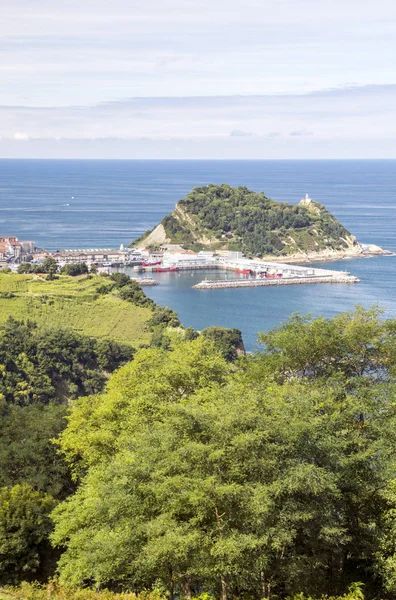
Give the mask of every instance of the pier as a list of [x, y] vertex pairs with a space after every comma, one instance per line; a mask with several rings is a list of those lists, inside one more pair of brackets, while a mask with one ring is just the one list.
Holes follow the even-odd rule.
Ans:
[[145, 277], [143, 278], [135, 277], [131, 277], [131, 280], [133, 280], [139, 283], [142, 287], [145, 286], [154, 286], [159, 285], [159, 282], [156, 280], [152, 278]]
[[338, 283], [342, 284], [359, 283], [361, 279], [347, 274], [337, 274], [339, 275], [326, 276], [320, 275], [308, 277], [293, 277], [281, 279], [258, 279], [252, 278], [248, 279], [228, 280], [205, 280], [192, 287], [201, 290], [235, 288], [256, 287], [273, 286], [310, 284], [333, 284]]

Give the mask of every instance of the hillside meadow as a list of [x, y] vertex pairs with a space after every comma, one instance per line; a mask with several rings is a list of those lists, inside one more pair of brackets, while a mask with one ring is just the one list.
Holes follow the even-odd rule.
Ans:
[[146, 325], [152, 314], [151, 308], [138, 306], [122, 299], [116, 294], [101, 294], [100, 289], [104, 282], [104, 278], [97, 276], [85, 276], [76, 277], [60, 276], [56, 281], [47, 281], [44, 276], [32, 275], [6, 274], [0, 273], [0, 325], [4, 324], [10, 316], [18, 320], [33, 320], [42, 328], [50, 329], [54, 327], [71, 328], [79, 332], [99, 339], [110, 338], [116, 341], [130, 344], [135, 347], [150, 343], [152, 335]]

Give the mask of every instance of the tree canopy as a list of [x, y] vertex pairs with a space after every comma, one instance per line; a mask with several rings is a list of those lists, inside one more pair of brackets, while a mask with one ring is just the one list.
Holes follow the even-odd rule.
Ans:
[[106, 340], [97, 340], [77, 333], [71, 330], [60, 329], [44, 330], [37, 328], [34, 322], [23, 322], [10, 318], [0, 329], [0, 401], [3, 397], [9, 403], [24, 405], [37, 401], [44, 403], [64, 397], [76, 397], [82, 393], [89, 394], [101, 391], [106, 380], [105, 371], [110, 372], [133, 357], [134, 351], [130, 346]]
[[369, 596], [395, 592], [393, 568], [395, 554], [394, 513], [396, 404], [394, 374], [394, 320], [383, 321], [378, 311], [358, 309], [354, 313], [318, 320], [296, 316], [272, 332], [260, 336], [265, 352], [241, 360], [237, 370], [229, 366], [212, 342], [202, 337], [175, 345], [170, 351], [154, 349], [138, 351], [134, 361], [112, 376], [104, 395], [77, 400], [59, 443], [79, 485], [76, 492], [54, 510], [54, 543], [66, 549], [58, 563], [62, 580], [79, 586], [88, 583], [136, 590], [154, 587], [159, 578], [170, 594], [189, 596], [204, 590], [218, 597], [285, 597], [303, 591], [314, 596], [344, 593], [354, 581], [364, 582]]
[[322, 205], [313, 201], [309, 206], [299, 204], [295, 205], [271, 200], [262, 193], [256, 193], [245, 187], [235, 188], [225, 185], [210, 185], [195, 188], [177, 204], [176, 209], [162, 220], [167, 239], [176, 244], [196, 250], [224, 248], [242, 251], [247, 255], [260, 256], [268, 255], [285, 256], [301, 251], [312, 252], [328, 249], [333, 250], [345, 250], [350, 243], [353, 247], [356, 242], [348, 230]]

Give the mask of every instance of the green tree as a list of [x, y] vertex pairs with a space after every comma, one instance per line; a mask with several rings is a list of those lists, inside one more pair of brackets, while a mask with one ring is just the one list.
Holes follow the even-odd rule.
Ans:
[[87, 264], [83, 262], [81, 263], [71, 263], [66, 265], [61, 268], [60, 272], [63, 274], [71, 276], [76, 276], [86, 274], [88, 274], [89, 270]]
[[51, 440], [58, 436], [66, 424], [67, 406], [52, 404], [45, 406], [36, 403], [28, 406], [7, 405], [3, 399], [0, 403], [0, 487], [11, 487], [17, 484], [29, 483], [37, 490], [48, 493], [57, 498], [63, 498], [73, 490], [68, 468], [63, 458], [58, 452]]
[[22, 263], [19, 265], [17, 270], [18, 274], [28, 274], [32, 272], [32, 266], [30, 263], [24, 262], [26, 263]]
[[206, 339], [211, 340], [220, 351], [225, 359], [229, 362], [233, 362], [237, 359], [239, 354], [244, 354], [245, 352], [241, 331], [234, 328], [233, 329], [216, 326], [206, 328], [202, 332], [202, 334]]
[[54, 275], [58, 270], [58, 265], [55, 259], [49, 256], [45, 258], [41, 266], [41, 272], [46, 273], [50, 275]]
[[133, 357], [134, 349], [127, 345], [114, 342], [100, 341], [76, 333], [71, 330], [54, 329], [49, 331], [40, 331], [33, 322], [21, 322], [10, 318], [0, 329], [0, 398], [3, 397], [10, 403], [25, 405], [35, 402], [47, 403], [52, 400], [63, 400], [72, 396], [102, 391], [106, 378], [104, 371], [110, 372]]
[[162, 327], [177, 327], [181, 325], [180, 321], [177, 314], [173, 310], [168, 307], [163, 307], [159, 306], [154, 309], [153, 315], [149, 321], [149, 325], [151, 328]]
[[44, 558], [48, 558], [49, 551], [48, 542], [48, 535], [52, 527], [48, 514], [53, 509], [55, 502], [52, 496], [36, 491], [26, 483], [9, 488], [0, 488], [0, 584], [14, 584], [27, 579], [40, 578], [48, 575]]

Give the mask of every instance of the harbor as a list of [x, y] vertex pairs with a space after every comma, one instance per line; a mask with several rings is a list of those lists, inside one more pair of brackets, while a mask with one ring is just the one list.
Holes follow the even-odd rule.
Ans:
[[85, 263], [89, 269], [95, 268], [100, 272], [109, 272], [113, 269], [130, 268], [135, 274], [134, 278], [141, 286], [154, 286], [160, 283], [152, 274], [210, 271], [227, 271], [235, 273], [238, 279], [204, 279], [191, 287], [200, 290], [216, 289], [328, 283], [357, 283], [361, 280], [348, 272], [321, 268], [307, 264], [294, 264], [245, 257], [240, 251], [221, 251], [215, 252], [205, 251], [195, 252], [177, 247], [157, 250], [125, 248], [122, 244], [119, 249], [90, 249], [46, 251], [35, 247], [34, 242], [19, 242], [15, 236], [6, 236], [1, 239], [3, 253], [1, 257], [6, 265], [15, 270], [25, 261], [39, 266], [48, 256], [55, 260], [59, 268], [75, 263]]
[[164, 253], [161, 258], [157, 254], [147, 259], [140, 265], [134, 267], [134, 271], [143, 272], [151, 271], [156, 274], [167, 273], [210, 271], [227, 271], [236, 273], [237, 279], [205, 279], [192, 287], [199, 290], [254, 287], [327, 283], [359, 283], [360, 279], [345, 271], [331, 270], [303, 264], [297, 265], [280, 262], [266, 261], [244, 257], [240, 252], [229, 251], [220, 253], [202, 252], [198, 253], [186, 252]]

